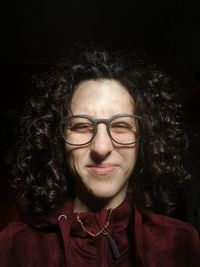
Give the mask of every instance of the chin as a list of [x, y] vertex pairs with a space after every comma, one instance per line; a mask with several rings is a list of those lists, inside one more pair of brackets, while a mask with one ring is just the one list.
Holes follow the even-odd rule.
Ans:
[[103, 198], [111, 198], [120, 192], [120, 190], [113, 188], [113, 185], [110, 185], [110, 186], [107, 184], [102, 184], [104, 185], [100, 185], [92, 187], [89, 188], [89, 192], [96, 197]]

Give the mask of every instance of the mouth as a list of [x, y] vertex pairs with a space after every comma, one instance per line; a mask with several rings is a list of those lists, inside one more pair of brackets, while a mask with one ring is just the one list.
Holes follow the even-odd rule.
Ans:
[[98, 164], [100, 165], [94, 164], [90, 164], [92, 165], [87, 165], [87, 169], [94, 174], [99, 175], [107, 175], [113, 173], [118, 167], [118, 165], [114, 164]]

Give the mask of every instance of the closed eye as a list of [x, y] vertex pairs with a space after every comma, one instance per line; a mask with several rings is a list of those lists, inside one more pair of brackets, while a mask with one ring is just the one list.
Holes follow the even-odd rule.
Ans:
[[115, 131], [116, 129], [116, 131], [119, 130], [119, 131], [122, 130], [122, 131], [125, 130], [123, 131], [131, 130], [133, 127], [130, 125], [126, 123], [118, 123], [111, 125], [111, 129]]
[[92, 131], [94, 127], [93, 126], [92, 124], [84, 123], [81, 123], [73, 125], [70, 127], [69, 128], [71, 131], [84, 132]]

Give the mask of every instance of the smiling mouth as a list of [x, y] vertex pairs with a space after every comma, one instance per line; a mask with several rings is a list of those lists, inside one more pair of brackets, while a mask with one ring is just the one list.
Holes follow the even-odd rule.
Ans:
[[99, 165], [88, 165], [87, 168], [89, 171], [95, 174], [100, 175], [106, 175], [110, 174], [115, 171], [118, 167], [118, 165], [110, 164], [103, 164]]

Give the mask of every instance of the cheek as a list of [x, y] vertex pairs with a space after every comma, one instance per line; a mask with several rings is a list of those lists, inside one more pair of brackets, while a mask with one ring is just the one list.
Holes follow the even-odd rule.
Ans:
[[125, 161], [127, 172], [132, 172], [134, 169], [136, 163], [138, 151], [138, 148], [137, 147], [133, 147], [135, 148], [130, 150], [131, 151], [126, 151], [125, 157]]
[[66, 149], [66, 155], [67, 163], [69, 167], [73, 172], [77, 172], [84, 163], [84, 158], [83, 151], [76, 148], [72, 149]]
[[70, 169], [72, 170], [76, 169], [76, 167], [78, 160], [78, 155], [77, 157], [76, 153], [71, 152], [67, 152], [67, 163]]
[[74, 168], [74, 155], [75, 157], [74, 153], [75, 154], [73, 150], [73, 149], [70, 148], [70, 146], [66, 145], [65, 150], [66, 148], [65, 152], [66, 158], [67, 167], [68, 165], [69, 169], [73, 170]]

